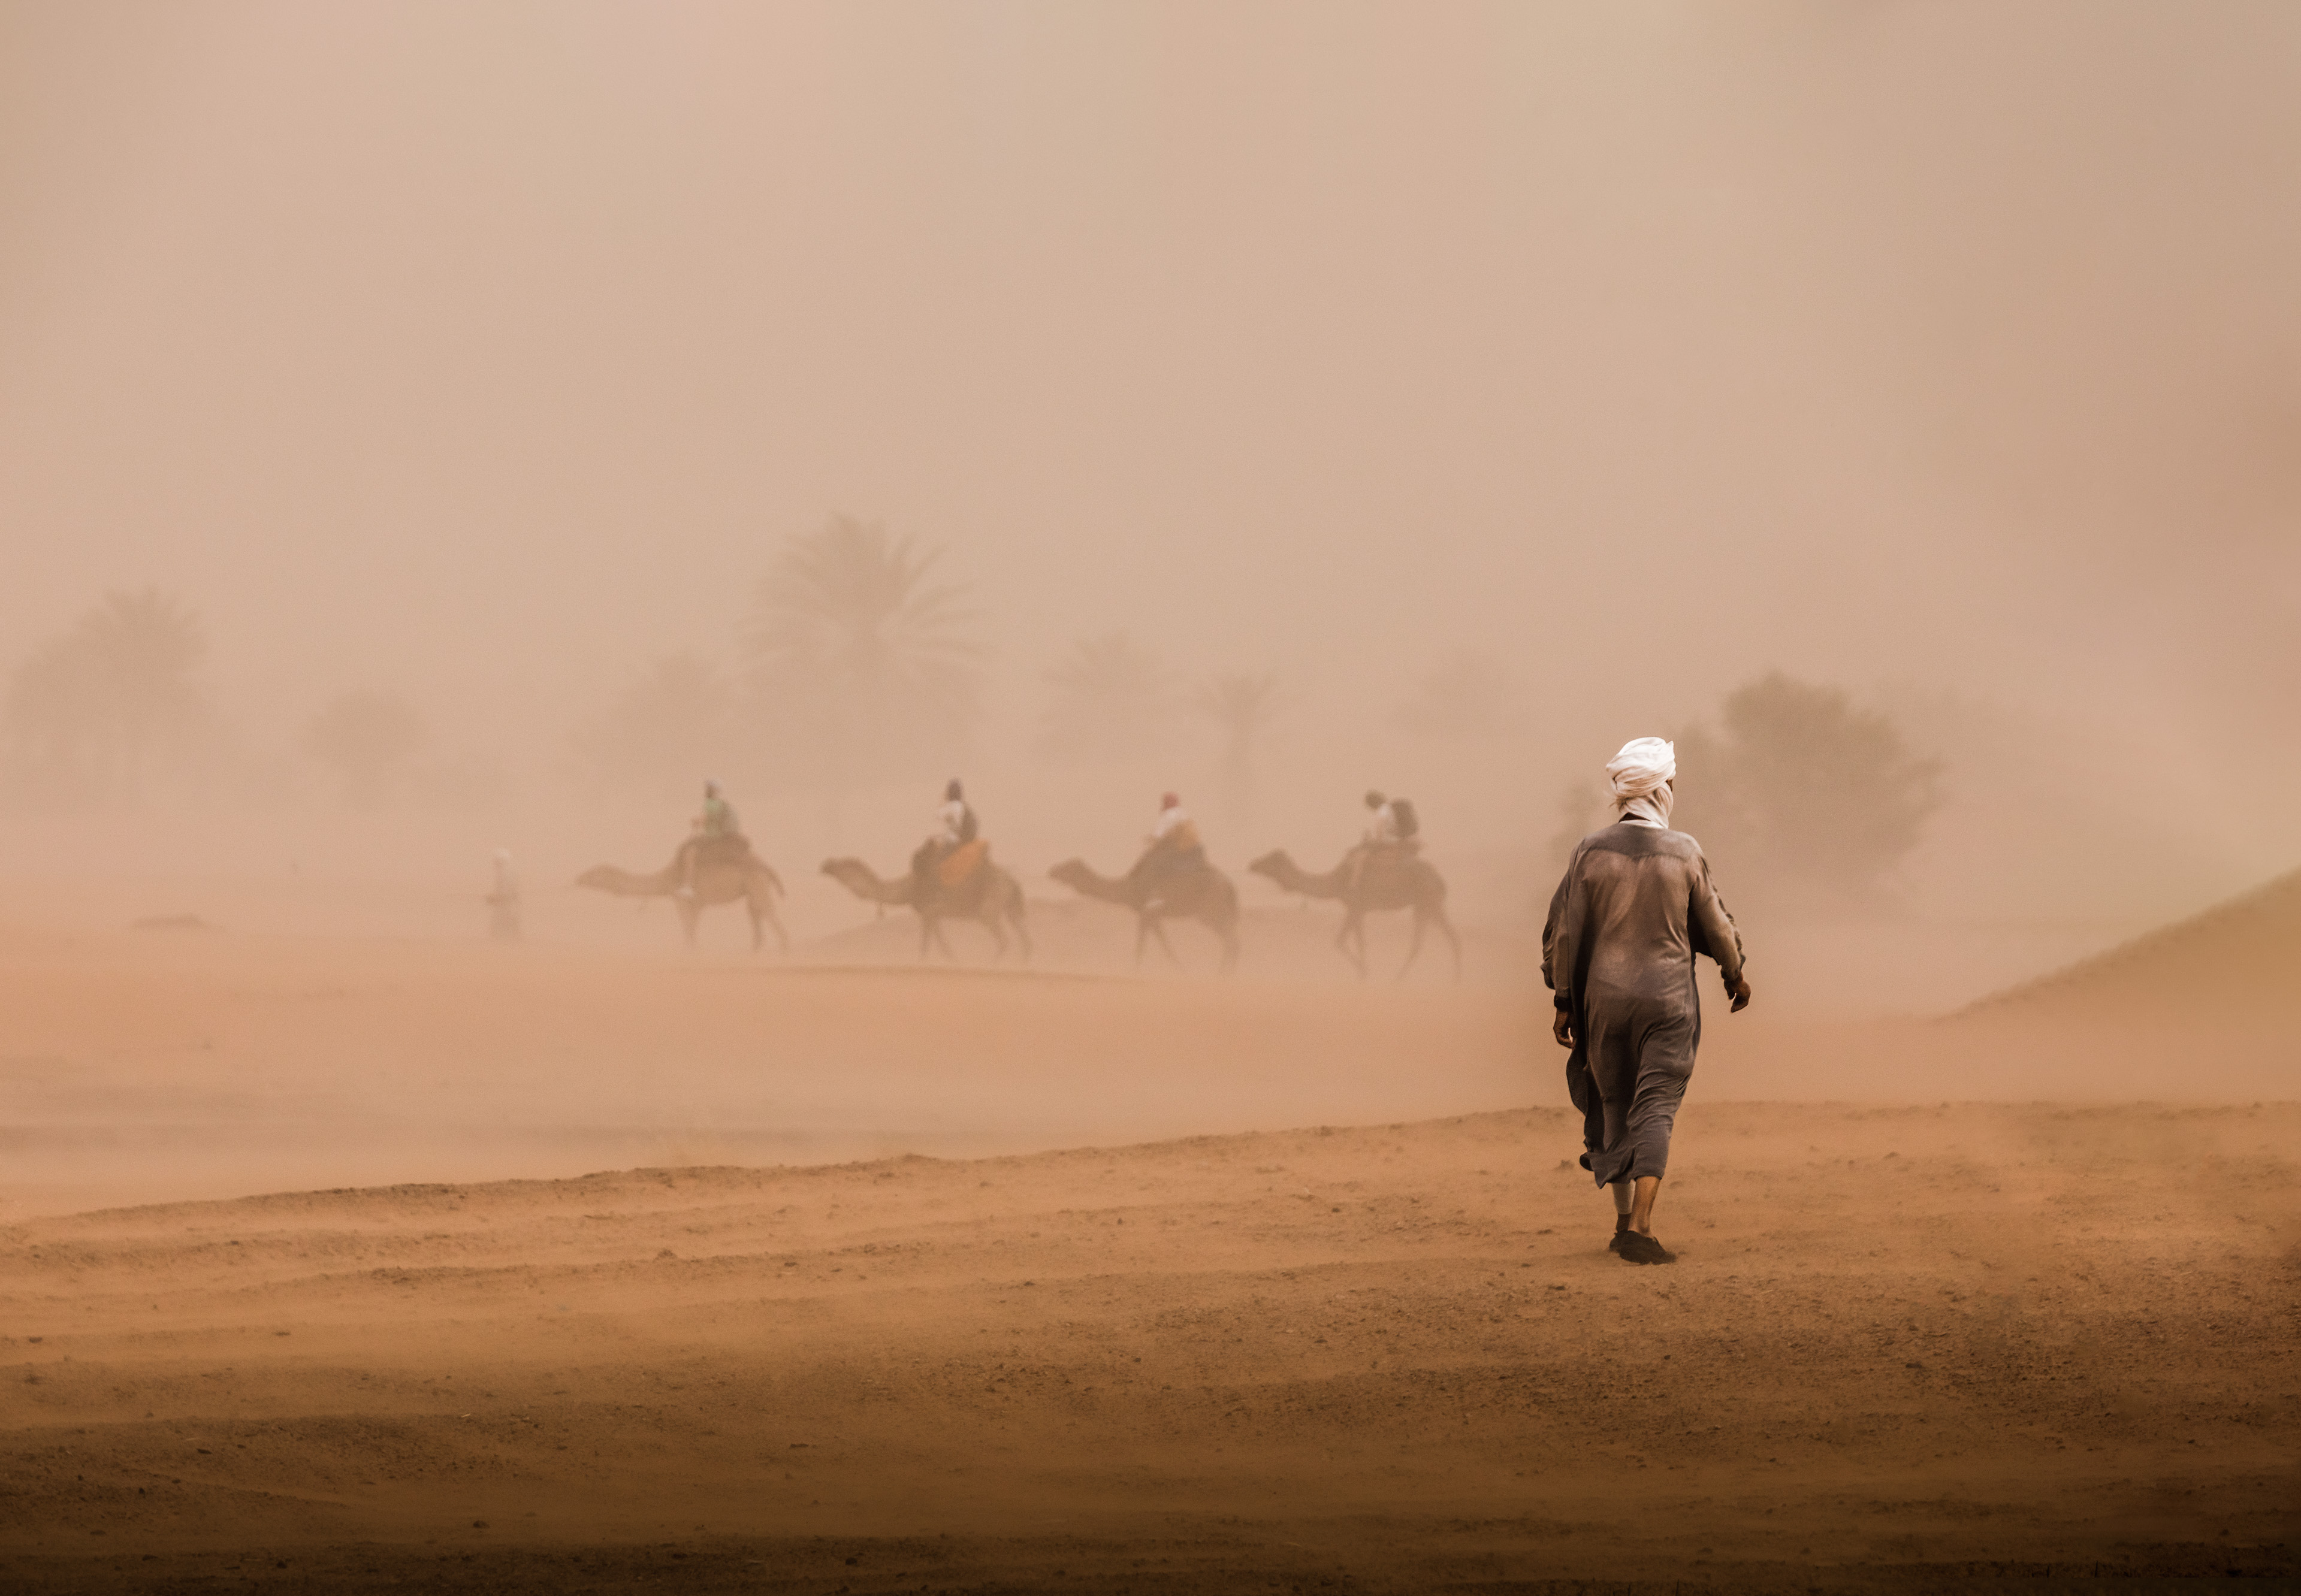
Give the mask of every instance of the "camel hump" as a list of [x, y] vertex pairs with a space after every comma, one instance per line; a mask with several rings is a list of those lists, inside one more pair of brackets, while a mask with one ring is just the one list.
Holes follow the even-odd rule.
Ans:
[[989, 840], [979, 838], [958, 846], [942, 859], [938, 868], [938, 879], [941, 886], [947, 890], [960, 888], [988, 861]]

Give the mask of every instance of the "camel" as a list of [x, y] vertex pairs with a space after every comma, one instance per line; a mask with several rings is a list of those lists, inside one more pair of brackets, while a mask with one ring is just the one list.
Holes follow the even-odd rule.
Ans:
[[1413, 913], [1411, 946], [1397, 978], [1402, 980], [1412, 968], [1420, 951], [1426, 928], [1435, 924], [1444, 935], [1452, 947], [1456, 980], [1461, 976], [1460, 941], [1445, 912], [1446, 884], [1433, 866], [1418, 856], [1380, 853], [1369, 859], [1354, 887], [1346, 887], [1347, 863], [1318, 876], [1304, 873], [1282, 848], [1253, 860], [1247, 868], [1273, 881], [1284, 890], [1310, 898], [1331, 898], [1343, 902], [1347, 912], [1335, 946], [1354, 964], [1362, 980], [1368, 975], [1363, 921], [1367, 914], [1409, 908]]
[[883, 906], [908, 906], [920, 913], [920, 959], [926, 960], [932, 948], [940, 948], [946, 957], [957, 958], [941, 930], [942, 920], [970, 917], [983, 923], [996, 941], [995, 959], [1003, 959], [1008, 950], [1009, 927], [1020, 940], [1022, 956], [1026, 963], [1033, 952], [1022, 890], [1015, 876], [986, 859], [957, 888], [938, 890], [923, 908], [915, 900], [916, 880], [910, 873], [885, 880], [859, 858], [842, 857], [825, 860], [821, 870], [864, 899]]
[[1234, 968], [1239, 951], [1237, 890], [1228, 877], [1209, 864], [1141, 882], [1132, 876], [1106, 877], [1075, 857], [1055, 865], [1048, 873], [1084, 897], [1122, 905], [1134, 910], [1139, 922], [1134, 959], [1140, 965], [1149, 940], [1154, 938], [1171, 961], [1181, 965], [1162, 927], [1165, 918], [1176, 916], [1196, 920], [1215, 932], [1221, 943], [1220, 970], [1226, 974]]
[[741, 901], [746, 905], [750, 918], [754, 954], [762, 948], [762, 923], [774, 926], [783, 954], [790, 951], [790, 939], [775, 911], [774, 898], [786, 894], [784, 885], [773, 868], [752, 855], [739, 860], [707, 856], [697, 863], [691, 897], [680, 896], [681, 873], [677, 859], [653, 874], [640, 874], [604, 864], [582, 873], [576, 884], [618, 896], [642, 898], [671, 897], [676, 907], [688, 948], [695, 948], [699, 919], [702, 907]]

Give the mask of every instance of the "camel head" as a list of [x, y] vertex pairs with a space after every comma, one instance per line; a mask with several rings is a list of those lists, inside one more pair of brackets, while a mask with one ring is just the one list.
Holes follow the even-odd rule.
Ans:
[[1299, 876], [1300, 872], [1285, 849], [1273, 850], [1252, 860], [1246, 867], [1250, 873], [1262, 875], [1282, 884], [1291, 876]]
[[628, 873], [612, 865], [601, 865], [586, 871], [577, 878], [575, 884], [582, 888], [619, 893], [624, 890], [628, 883]]
[[878, 903], [909, 902], [912, 883], [908, 875], [885, 882], [866, 863], [858, 858], [842, 856], [826, 859], [820, 867], [821, 873], [838, 882], [857, 895]]
[[1081, 859], [1074, 857], [1063, 861], [1051, 867], [1048, 873], [1050, 878], [1075, 889], [1084, 882], [1092, 881], [1094, 872]]

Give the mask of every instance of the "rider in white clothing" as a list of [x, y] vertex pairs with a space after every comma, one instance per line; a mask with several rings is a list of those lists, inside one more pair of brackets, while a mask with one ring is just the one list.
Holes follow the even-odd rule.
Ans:
[[1373, 812], [1364, 837], [1365, 843], [1371, 847], [1397, 843], [1401, 839], [1395, 811], [1390, 800], [1379, 790], [1369, 790], [1365, 797], [1366, 806]]
[[1149, 840], [1154, 846], [1164, 842], [1179, 828], [1189, 823], [1189, 818], [1177, 796], [1171, 793], [1166, 795], [1160, 813], [1150, 834]]

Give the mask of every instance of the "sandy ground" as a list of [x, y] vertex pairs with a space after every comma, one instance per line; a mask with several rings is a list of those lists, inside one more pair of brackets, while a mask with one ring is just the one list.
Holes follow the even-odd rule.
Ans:
[[261, 1583], [556, 1580], [695, 1558], [705, 1588], [1216, 1588], [1254, 1573], [1377, 1590], [1590, 1576], [1758, 1580], [2000, 1571], [2301, 1572], [2295, 1531], [2301, 1344], [2301, 1110], [1714, 1105], [1689, 1116], [1661, 1232], [1683, 1254], [1672, 1269], [1623, 1266], [1602, 1251], [1607, 1216], [1576, 1169], [1568, 1118], [1556, 1109], [964, 1161], [906, 1158], [822, 1168], [644, 1170], [567, 1181], [337, 1191], [121, 1210], [25, 1224], [6, 1236], [0, 1576], [26, 1588], [230, 1574]]
[[2289, 1020], [2224, 990], [2206, 1019], [2121, 974], [2102, 1025], [2072, 1019], [2069, 983], [1947, 1020], [1714, 1013], [1659, 1227], [1682, 1262], [1639, 1270], [1607, 1256], [1608, 1209], [1580, 1173], [1539, 992], [1505, 977], [1524, 948], [1484, 938], [1464, 985], [917, 971], [397, 939], [17, 926], [0, 947], [0, 1589], [1526, 1589], [1588, 1578], [1757, 1588], [1942, 1589], [2135, 1575], [2301, 1577], [2301, 1126]]

